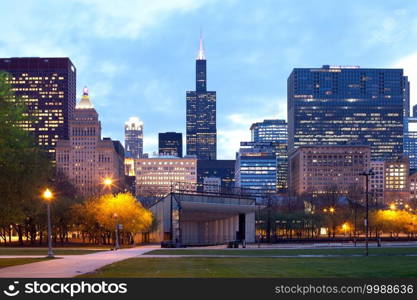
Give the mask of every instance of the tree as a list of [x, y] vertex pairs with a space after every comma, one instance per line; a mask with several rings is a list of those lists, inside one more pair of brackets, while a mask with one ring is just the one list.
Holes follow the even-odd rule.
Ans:
[[129, 243], [133, 243], [133, 238], [136, 233], [149, 231], [153, 223], [153, 217], [151, 212], [143, 207], [130, 193], [120, 193], [116, 195], [108, 194], [90, 199], [81, 204], [75, 205], [74, 209], [76, 212], [77, 218], [82, 230], [90, 235], [90, 238], [95, 242], [102, 240], [105, 244], [115, 229], [115, 224], [122, 224], [124, 228], [120, 231], [123, 243], [123, 239]]
[[81, 198], [77, 195], [77, 191], [63, 172], [57, 171], [52, 181], [52, 188], [56, 194], [56, 201], [52, 202], [53, 216], [53, 223], [55, 228], [56, 236], [59, 237], [61, 245], [63, 245], [65, 240], [68, 241], [68, 234], [70, 227], [73, 223], [74, 219], [74, 213], [71, 208], [77, 203], [81, 203]]
[[33, 213], [39, 210], [41, 203], [39, 195], [40, 188], [46, 185], [52, 170], [51, 165], [44, 151], [35, 145], [33, 137], [20, 126], [25, 122], [30, 122], [31, 120], [26, 113], [27, 109], [22, 99], [15, 97], [10, 86], [7, 82], [10, 75], [4, 72], [0, 72], [0, 201], [2, 208], [0, 211], [0, 222], [4, 235], [8, 232], [10, 237], [10, 230], [11, 226], [16, 230], [19, 236], [19, 242], [23, 246], [23, 236], [24, 226]]

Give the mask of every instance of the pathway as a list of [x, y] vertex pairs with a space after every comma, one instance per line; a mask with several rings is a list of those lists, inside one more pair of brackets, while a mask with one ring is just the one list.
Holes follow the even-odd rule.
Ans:
[[[27, 264], [8, 267], [0, 269], [0, 278], [64, 278], [73, 277], [82, 274], [92, 272], [104, 266], [112, 263], [130, 258], [139, 256], [151, 250], [159, 249], [161, 247], [155, 246], [144, 246], [127, 249], [123, 249], [116, 251], [103, 251], [91, 254], [77, 255], [70, 255], [56, 256], [60, 258]], [[21, 258], [25, 256], [17, 256]]]

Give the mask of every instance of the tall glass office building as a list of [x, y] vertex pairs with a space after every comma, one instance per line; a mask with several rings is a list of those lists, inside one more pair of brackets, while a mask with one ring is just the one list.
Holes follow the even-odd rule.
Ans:
[[287, 127], [287, 123], [285, 120], [275, 119], [271, 119], [269, 120], [265, 120], [262, 122], [253, 123], [250, 129], [251, 130], [252, 142], [259, 143], [266, 142], [270, 142], [273, 149], [272, 151], [275, 153], [277, 162], [276, 181], [276, 187], [277, 191], [283, 191], [287, 189], [288, 167], [288, 163], [287, 146], [288, 142]]
[[271, 119], [269, 120], [265, 120], [262, 122], [253, 123], [250, 128], [251, 131], [252, 141], [257, 142], [274, 142], [279, 141], [287, 144], [287, 123], [285, 120], [275, 119]]
[[0, 71], [7, 71], [10, 75], [8, 81], [11, 85], [16, 96], [22, 98], [28, 109], [27, 113], [32, 119], [32, 120], [21, 123], [21, 127], [32, 133], [38, 145], [45, 149], [48, 153], [51, 159], [55, 160], [55, 150], [56, 144], [59, 139], [69, 139], [69, 122], [72, 118], [75, 109], [76, 101], [76, 68], [68, 57], [56, 58], [24, 57], [20, 58], [14, 58], [0, 58]]
[[401, 69], [368, 69], [357, 67], [335, 67], [326, 65], [321, 68], [297, 68], [293, 70], [288, 79], [288, 145], [290, 153], [300, 145], [323, 144], [343, 144], [352, 140], [371, 145], [372, 159], [376, 160], [399, 157], [403, 152], [403, 119], [405, 108], [409, 104], [408, 82]]
[[236, 155], [235, 176], [235, 186], [237, 187], [261, 190], [263, 192], [272, 193], [276, 192], [277, 164], [276, 155], [273, 147], [272, 142], [241, 142], [241, 147]]
[[206, 68], [206, 61], [203, 46], [202, 38], [200, 36], [200, 46], [198, 55], [196, 61], [196, 91], [186, 91], [186, 135], [187, 155], [196, 155], [198, 159], [216, 159], [217, 144], [216, 141], [217, 134], [216, 123], [216, 91], [207, 91]]
[[410, 169], [417, 169], [417, 117], [412, 117], [408, 118], [404, 118], [404, 153], [409, 159]]

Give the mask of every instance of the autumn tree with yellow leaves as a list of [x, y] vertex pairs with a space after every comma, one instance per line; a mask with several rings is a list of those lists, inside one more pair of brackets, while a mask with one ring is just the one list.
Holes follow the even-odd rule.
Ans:
[[74, 209], [78, 218], [79, 229], [89, 242], [101, 244], [111, 244], [114, 239], [114, 234], [116, 223], [124, 226], [119, 230], [121, 244], [132, 244], [135, 233], [145, 232], [149, 231], [153, 221], [153, 217], [151, 212], [143, 207], [137, 199], [129, 193], [120, 193], [115, 195], [108, 194], [92, 198], [81, 204], [77, 205]]

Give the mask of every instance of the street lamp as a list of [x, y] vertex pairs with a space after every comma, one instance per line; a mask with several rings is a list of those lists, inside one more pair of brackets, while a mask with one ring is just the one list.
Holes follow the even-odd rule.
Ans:
[[115, 250], [118, 250], [120, 248], [119, 244], [118, 231], [118, 219], [117, 219], [118, 217], [117, 213], [115, 213], [113, 214], [115, 221]]
[[366, 206], [365, 225], [365, 246], [366, 244], [365, 256], [368, 256], [368, 248], [369, 240], [368, 242], [369, 236], [368, 238], [369, 232], [369, 201], [368, 197], [369, 181], [369, 177], [375, 175], [375, 174], [372, 169], [367, 170], [369, 171], [365, 171], [361, 173], [358, 174], [361, 176], [365, 176], [366, 180]]
[[113, 184], [113, 179], [109, 177], [107, 177], [103, 179], [102, 184], [103, 184], [105, 188], [109, 188], [111, 191]]
[[47, 258], [54, 258], [54, 255], [52, 249], [52, 239], [51, 220], [51, 212], [50, 205], [53, 198], [53, 195], [51, 191], [47, 188], [43, 193], [42, 196], [45, 201], [46, 201], [47, 207], [47, 213], [48, 233], [48, 253]]

